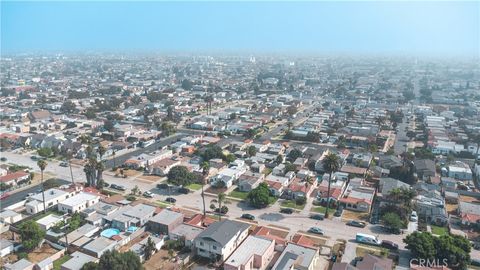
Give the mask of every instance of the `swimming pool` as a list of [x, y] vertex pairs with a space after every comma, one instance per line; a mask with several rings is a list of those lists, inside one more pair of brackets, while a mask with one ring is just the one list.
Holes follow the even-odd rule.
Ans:
[[120, 230], [113, 228], [109, 228], [104, 230], [99, 234], [102, 236], [107, 238], [111, 238], [112, 236], [120, 234]]
[[134, 232], [138, 229], [137, 228], [136, 226], [131, 226], [127, 228], [127, 232], [133, 233]]

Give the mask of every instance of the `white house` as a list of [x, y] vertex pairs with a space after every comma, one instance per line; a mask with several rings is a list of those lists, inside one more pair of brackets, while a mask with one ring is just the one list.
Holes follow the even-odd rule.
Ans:
[[220, 185], [219, 181], [220, 182], [223, 182], [223, 185], [228, 188], [232, 186], [233, 182], [237, 180], [246, 170], [246, 166], [241, 168], [225, 168], [219, 171], [218, 174], [211, 178], [211, 183], [214, 185]]
[[8, 255], [14, 251], [14, 247], [13, 243], [6, 239], [0, 239], [0, 257], [3, 257]]
[[[45, 198], [45, 204], [47, 209], [54, 206], [70, 197], [74, 196], [75, 192], [68, 192], [58, 189], [52, 188], [44, 192]], [[25, 204], [27, 214], [34, 214], [44, 210], [43, 207], [43, 203], [42, 192], [30, 197], [28, 202]]]
[[69, 213], [73, 213], [81, 211], [99, 202], [99, 196], [94, 195], [89, 193], [82, 192], [78, 194], [63, 201], [58, 204], [58, 210], [62, 212]]

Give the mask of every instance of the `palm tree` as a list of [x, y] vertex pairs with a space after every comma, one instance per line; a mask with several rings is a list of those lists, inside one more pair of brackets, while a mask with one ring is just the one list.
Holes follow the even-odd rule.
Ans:
[[202, 188], [201, 193], [203, 205], [203, 215], [205, 218], [206, 212], [205, 202], [204, 191], [204, 186], [207, 180], [207, 178], [209, 174], [210, 165], [209, 164], [207, 161], [203, 161], [200, 166], [202, 169], [202, 175], [203, 179], [202, 180]]
[[151, 238], [152, 237], [149, 237], [146, 243], [143, 247], [143, 249], [145, 260], [146, 261], [150, 259], [154, 252], [158, 251], [157, 250], [155, 246], [155, 244]]
[[308, 191], [309, 184], [310, 185], [312, 185], [314, 183], [314, 179], [309, 175], [304, 179], [305, 182], [305, 186]]
[[116, 170], [116, 162], [115, 155], [116, 157], [116, 152], [114, 149], [112, 153], [113, 159], [113, 169]]
[[39, 161], [38, 159], [37, 166], [40, 168], [41, 172], [41, 179], [42, 191], [43, 207], [44, 207], [43, 212], [46, 213], [46, 208], [44, 192], [44, 188], [43, 184], [44, 178], [44, 174], [43, 174], [45, 169], [47, 165], [47, 162], [45, 160], [41, 159]]
[[219, 221], [221, 221], [221, 213], [222, 203], [225, 202], [226, 196], [226, 194], [222, 192], [218, 194], [218, 198], [217, 198], [219, 206]]
[[73, 157], [73, 154], [71, 150], [69, 150], [66, 155], [69, 165], [69, 167], [71, 178], [72, 185], [76, 184], [74, 182], [74, 180], [72, 168], [71, 161]]
[[329, 153], [325, 158], [323, 161], [323, 168], [325, 172], [329, 173], [327, 196], [326, 201], [327, 199], [327, 204], [325, 212], [325, 216], [327, 219], [329, 215], [328, 210], [329, 212], [330, 200], [330, 192], [331, 184], [332, 174], [340, 169], [340, 161], [339, 157], [335, 154], [333, 153]]

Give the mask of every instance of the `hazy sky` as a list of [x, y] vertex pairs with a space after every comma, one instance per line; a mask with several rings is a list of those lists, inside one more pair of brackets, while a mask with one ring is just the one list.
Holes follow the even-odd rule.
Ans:
[[112, 1], [102, 2], [91, 1], [75, 2], [58, 1], [54, 2], [1, 2], [1, 45], [2, 53], [33, 51], [79, 50], [192, 51], [303, 52], [336, 53], [369, 53], [474, 55], [480, 56], [480, 1], [460, 2], [416, 2], [410, 1], [394, 2], [390, 1], [348, 2], [205, 2], [116, 2]]

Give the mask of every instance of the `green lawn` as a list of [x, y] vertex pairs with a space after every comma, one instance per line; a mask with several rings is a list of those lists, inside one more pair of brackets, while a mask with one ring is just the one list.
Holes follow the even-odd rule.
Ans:
[[202, 185], [197, 183], [193, 183], [191, 184], [186, 186], [186, 188], [193, 190], [200, 190], [202, 187]]
[[278, 197], [272, 196], [270, 196], [269, 199], [269, 205], [271, 205], [275, 204], [278, 199]]
[[[326, 209], [326, 207], [322, 206], [315, 206], [311, 208], [311, 211], [324, 214]], [[328, 214], [329, 212], [329, 214], [333, 214], [335, 211], [335, 209], [329, 208]]]
[[157, 200], [155, 203], [158, 207], [163, 208], [171, 207], [173, 205], [167, 202], [159, 201]]
[[441, 235], [439, 236], [448, 234], [448, 229], [445, 227], [435, 226], [437, 225], [431, 225], [432, 234]]
[[237, 189], [234, 190], [228, 194], [228, 196], [240, 199], [245, 200], [248, 195], [248, 192], [244, 192], [240, 191]]
[[61, 269], [61, 265], [68, 261], [68, 260], [72, 258], [71, 257], [70, 255], [64, 255], [64, 256], [58, 259], [53, 262], [53, 269], [55, 270], [59, 270]]
[[299, 210], [303, 210], [303, 209], [305, 206], [305, 204], [301, 205], [297, 205], [294, 201], [284, 200], [286, 201], [282, 201], [281, 204], [282, 207], [298, 209]]

